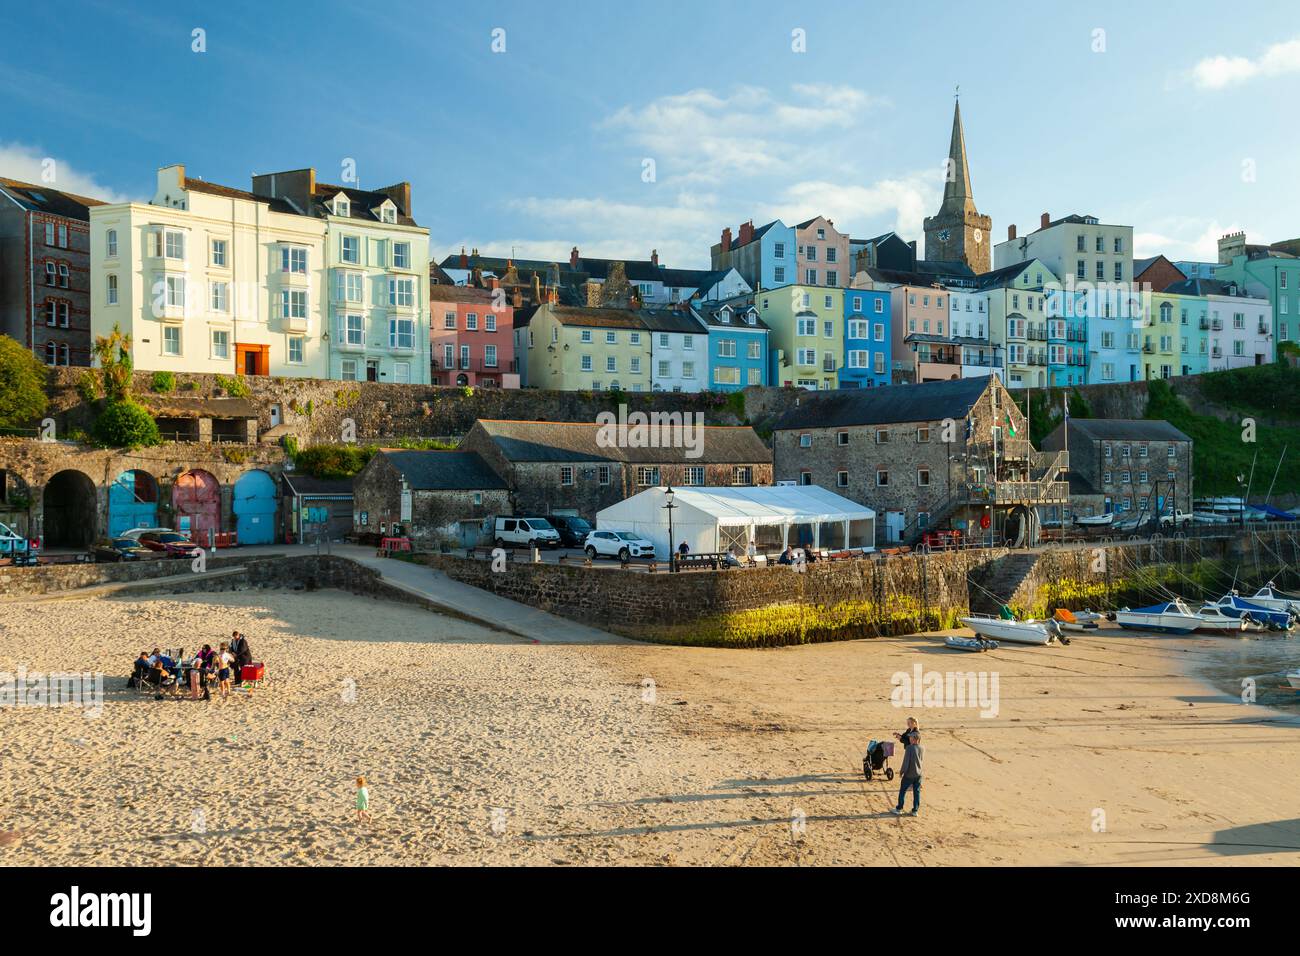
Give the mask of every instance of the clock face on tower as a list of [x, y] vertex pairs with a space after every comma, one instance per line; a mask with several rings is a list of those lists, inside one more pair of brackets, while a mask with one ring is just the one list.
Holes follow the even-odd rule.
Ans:
[[950, 231], [947, 229], [942, 229], [938, 234], [938, 238], [941, 242], [945, 242], [949, 241], [950, 237]]
[[977, 244], [982, 242], [982, 230], [977, 228], [973, 233], [973, 239]]

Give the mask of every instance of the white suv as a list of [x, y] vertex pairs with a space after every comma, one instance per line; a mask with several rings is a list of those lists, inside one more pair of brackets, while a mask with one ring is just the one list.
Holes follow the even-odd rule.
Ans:
[[496, 517], [494, 539], [497, 547], [520, 545], [559, 548], [560, 538], [558, 531], [543, 518], [533, 517], [522, 517], [514, 518]]
[[585, 540], [584, 548], [589, 558], [594, 559], [599, 556], [615, 557], [622, 561], [626, 561], [632, 558], [646, 557], [653, 558], [656, 552], [653, 543], [633, 533], [624, 531], [605, 531], [597, 530], [589, 533]]

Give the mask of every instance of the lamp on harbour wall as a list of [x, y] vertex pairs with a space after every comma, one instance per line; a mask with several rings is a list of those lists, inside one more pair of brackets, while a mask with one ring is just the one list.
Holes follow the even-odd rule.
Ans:
[[678, 570], [676, 560], [676, 549], [674, 543], [673, 520], [672, 512], [676, 507], [674, 503], [675, 494], [670, 485], [666, 487], [665, 497], [666, 503], [664, 507], [668, 511], [669, 534], [669, 554], [670, 572], [674, 572]]

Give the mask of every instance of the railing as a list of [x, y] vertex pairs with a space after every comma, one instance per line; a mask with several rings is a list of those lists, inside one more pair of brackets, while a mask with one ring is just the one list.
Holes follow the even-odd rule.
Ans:
[[1069, 501], [1069, 489], [1068, 482], [1056, 481], [1020, 481], [979, 484], [970, 483], [964, 484], [964, 491], [967, 502], [977, 504], [1026, 503], [1056, 503]]
[[1221, 319], [1213, 319], [1211, 322], [1211, 330], [1219, 331], [1223, 329], [1223, 323]]
[[1209, 330], [1210, 326], [1209, 320], [1205, 318], [1201, 318], [1199, 321], [1199, 326], [1200, 330]]
[[1069, 469], [1069, 453], [1063, 449], [1056, 451], [1036, 451], [1031, 453], [1029, 463], [1030, 473], [1034, 480], [1054, 480], [1061, 472]]

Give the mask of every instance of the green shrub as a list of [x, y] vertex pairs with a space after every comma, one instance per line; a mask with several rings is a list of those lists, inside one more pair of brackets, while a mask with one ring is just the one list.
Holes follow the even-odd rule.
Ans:
[[131, 449], [162, 444], [162, 439], [156, 423], [146, 408], [128, 399], [110, 402], [97, 418], [94, 424], [94, 436], [97, 443], [104, 447]]
[[44, 415], [47, 407], [46, 384], [48, 371], [34, 353], [9, 336], [0, 335], [0, 430], [13, 430], [28, 427]]
[[83, 402], [91, 404], [98, 400], [102, 395], [99, 375], [95, 370], [87, 369], [80, 374], [77, 380], [76, 389]]
[[166, 394], [174, 391], [176, 387], [176, 381], [174, 373], [170, 371], [156, 371], [152, 373], [151, 386], [152, 392]]
[[343, 479], [352, 477], [367, 464], [377, 449], [376, 446], [341, 445], [316, 445], [299, 451], [293, 456], [296, 469], [315, 478], [326, 479]]
[[233, 377], [218, 375], [215, 380], [218, 387], [222, 389], [228, 396], [238, 398], [245, 398], [249, 396], [250, 390], [243, 376], [237, 375]]
[[182, 391], [197, 391], [200, 387], [198, 383], [194, 381], [186, 381], [179, 386]]

